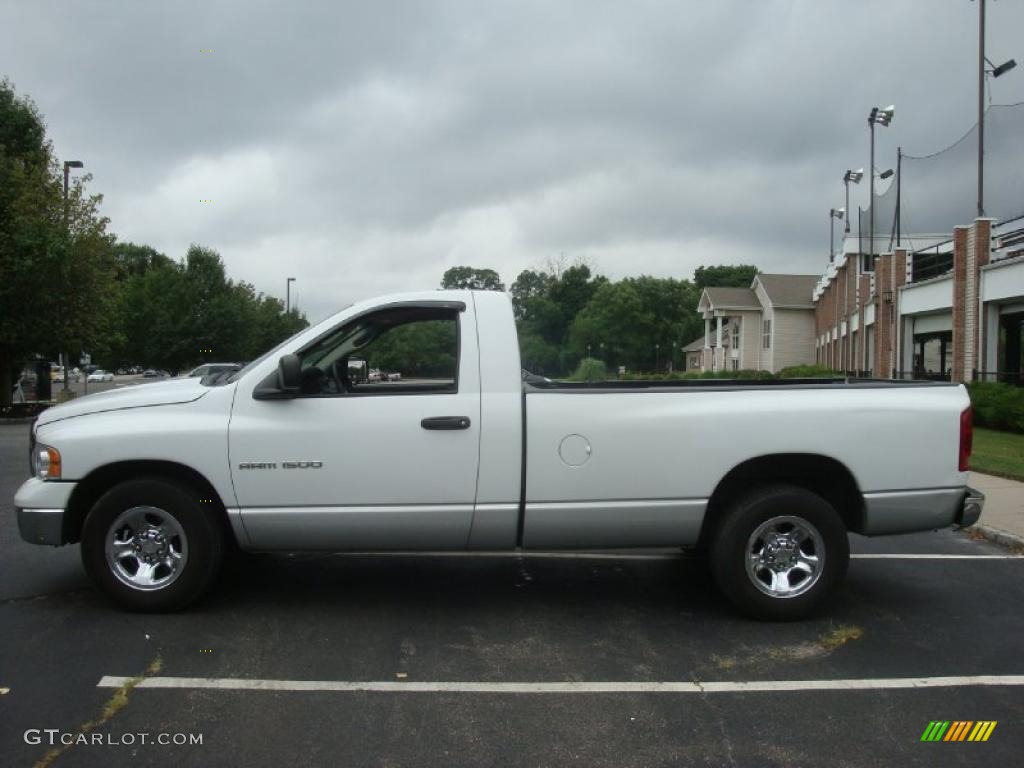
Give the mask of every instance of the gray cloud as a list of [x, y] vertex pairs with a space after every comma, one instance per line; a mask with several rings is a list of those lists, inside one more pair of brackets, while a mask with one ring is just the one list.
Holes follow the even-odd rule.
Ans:
[[[362, 295], [435, 285], [446, 266], [465, 262], [497, 268], [508, 283], [518, 271], [559, 252], [587, 256], [613, 277], [642, 272], [687, 277], [699, 263], [750, 261], [768, 270], [818, 271], [826, 256], [827, 208], [842, 204], [841, 172], [867, 164], [867, 112], [872, 105], [896, 102], [897, 121], [879, 133], [879, 164], [893, 165], [897, 143], [917, 155], [952, 143], [974, 121], [976, 7], [959, 0], [844, 3], [798, 2], [450, 2], [181, 4], [8, 2], [0, 6], [2, 71], [41, 105], [60, 156], [84, 159], [120, 237], [152, 244], [179, 258], [191, 241], [220, 249], [233, 275], [279, 295], [287, 275], [296, 275], [299, 304], [316, 316]], [[1001, 2], [990, 7], [989, 49], [994, 59], [1024, 58], [1015, 30], [1024, 28], [1024, 7]], [[992, 85], [996, 103], [1024, 101], [1024, 76], [1017, 70]]]

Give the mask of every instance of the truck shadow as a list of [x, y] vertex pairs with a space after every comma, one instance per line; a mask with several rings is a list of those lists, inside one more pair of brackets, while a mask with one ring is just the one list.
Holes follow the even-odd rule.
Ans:
[[313, 554], [259, 554], [235, 554], [226, 566], [217, 587], [203, 603], [204, 610], [215, 611], [242, 605], [269, 605], [281, 602], [337, 610], [346, 604], [374, 603], [385, 609], [432, 606], [445, 612], [470, 613], [483, 609], [492, 611], [538, 603], [581, 611], [612, 611], [624, 609], [677, 614], [680, 610], [718, 614], [730, 613], [715, 590], [705, 561], [697, 557], [654, 559], [508, 556]]

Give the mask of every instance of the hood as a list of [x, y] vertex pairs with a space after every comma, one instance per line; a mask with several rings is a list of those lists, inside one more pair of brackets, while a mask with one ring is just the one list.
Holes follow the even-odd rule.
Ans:
[[202, 385], [199, 378], [186, 378], [150, 383], [145, 383], [112, 389], [82, 397], [48, 408], [39, 415], [37, 424], [41, 425], [78, 416], [115, 410], [192, 402], [202, 397], [208, 392], [208, 388]]

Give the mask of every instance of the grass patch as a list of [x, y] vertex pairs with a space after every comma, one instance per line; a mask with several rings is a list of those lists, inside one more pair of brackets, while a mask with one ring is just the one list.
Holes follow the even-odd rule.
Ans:
[[863, 635], [863, 629], [857, 626], [849, 625], [841, 625], [823, 634], [819, 640], [820, 645], [827, 651], [833, 651], [851, 641], [860, 639]]
[[1024, 482], [1024, 435], [981, 428], [974, 428], [973, 449], [970, 461], [971, 470], [1006, 477]]

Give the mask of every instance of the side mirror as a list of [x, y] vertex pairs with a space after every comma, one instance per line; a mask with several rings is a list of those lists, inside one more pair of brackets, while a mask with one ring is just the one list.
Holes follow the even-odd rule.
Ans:
[[299, 392], [301, 383], [301, 361], [298, 355], [294, 354], [286, 354], [281, 357], [279, 361], [278, 372], [278, 388], [282, 393], [296, 394]]

